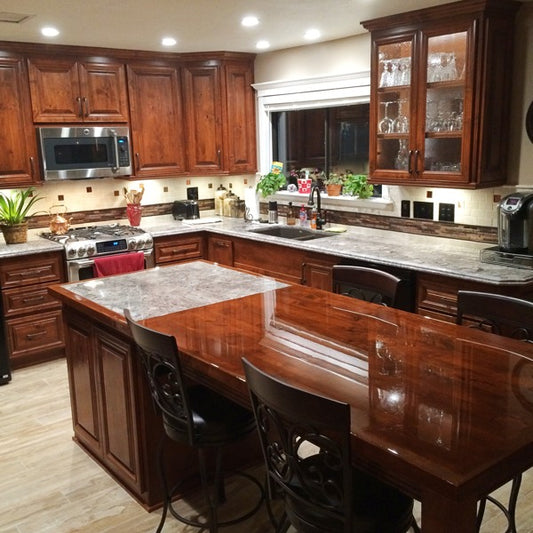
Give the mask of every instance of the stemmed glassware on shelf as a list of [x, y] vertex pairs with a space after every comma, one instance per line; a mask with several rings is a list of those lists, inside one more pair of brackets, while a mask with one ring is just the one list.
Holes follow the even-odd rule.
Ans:
[[394, 123], [393, 119], [388, 116], [388, 107], [393, 102], [389, 101], [381, 102], [381, 105], [385, 105], [384, 116], [379, 123], [379, 129], [380, 133], [393, 133], [393, 123]]
[[407, 100], [398, 100], [398, 116], [393, 120], [392, 131], [395, 133], [408, 133], [409, 129], [409, 124], [408, 117], [402, 113], [402, 107], [406, 104]]

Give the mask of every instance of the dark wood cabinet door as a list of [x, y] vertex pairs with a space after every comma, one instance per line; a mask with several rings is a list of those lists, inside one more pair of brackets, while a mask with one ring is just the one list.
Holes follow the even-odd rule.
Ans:
[[102, 456], [103, 460], [110, 470], [116, 472], [119, 478], [131, 485], [138, 491], [140, 480], [140, 465], [138, 445], [139, 439], [137, 423], [135, 396], [135, 386], [132, 367], [133, 356], [129, 343], [116, 336], [95, 326], [94, 331], [94, 342], [97, 364], [97, 372], [100, 396], [102, 437]]
[[101, 437], [98, 407], [95, 361], [92, 338], [92, 325], [84, 318], [78, 318], [71, 312], [66, 323], [66, 339], [68, 350], [71, 356], [67, 361], [73, 425], [76, 440], [80, 441], [91, 453], [97, 456], [101, 456]]
[[94, 122], [128, 122], [128, 110], [125, 65], [120, 63], [109, 63], [81, 62], [79, 66], [80, 90], [82, 101], [83, 120]]
[[156, 177], [180, 174], [185, 171], [185, 153], [182, 106], [178, 69], [172, 66], [157, 66], [141, 64], [127, 66], [131, 123], [131, 132], [134, 157], [135, 176], [140, 177]]
[[125, 69], [123, 64], [112, 62], [78, 62], [75, 58], [59, 59], [47, 57], [38, 58], [34, 57], [28, 60], [29, 75], [34, 123], [91, 122], [127, 122], [128, 118], [126, 88]]
[[33, 117], [33, 121], [37, 123], [48, 122], [76, 122], [82, 120], [82, 103], [80, 91], [77, 63], [74, 59], [58, 59], [45, 57], [47, 58], [33, 58], [28, 60], [28, 65]]
[[227, 238], [211, 235], [208, 239], [208, 260], [226, 266], [233, 266], [233, 241]]
[[0, 63], [0, 188], [28, 186], [39, 180], [40, 173], [37, 155], [37, 147], [32, 120], [26, 68], [23, 58], [13, 57], [1, 57]]
[[187, 126], [186, 131], [187, 139], [189, 171], [193, 174], [206, 173], [220, 173], [226, 168], [223, 142], [221, 84], [221, 76], [220, 65], [202, 64], [188, 64], [183, 67], [183, 81], [186, 106]]
[[228, 171], [234, 173], [246, 173], [255, 172], [257, 167], [256, 154], [255, 107], [255, 95], [252, 87], [253, 79], [253, 63], [230, 62], [225, 65], [226, 87], [226, 104], [227, 115], [224, 121], [226, 125], [227, 152], [228, 158]]

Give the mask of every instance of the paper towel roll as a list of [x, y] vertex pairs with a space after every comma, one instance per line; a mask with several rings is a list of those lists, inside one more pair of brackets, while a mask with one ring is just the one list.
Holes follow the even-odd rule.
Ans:
[[246, 189], [244, 196], [246, 212], [249, 217], [253, 220], [258, 220], [260, 217], [259, 203], [260, 197], [260, 193], [258, 193], [254, 187], [250, 187]]

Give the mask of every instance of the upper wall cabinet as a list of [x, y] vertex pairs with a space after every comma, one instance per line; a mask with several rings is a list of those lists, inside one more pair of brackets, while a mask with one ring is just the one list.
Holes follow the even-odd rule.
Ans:
[[37, 156], [37, 147], [30, 109], [30, 99], [25, 62], [22, 57], [12, 56], [14, 57], [0, 57], [0, 188], [17, 187], [30, 185], [39, 180], [39, 166]]
[[251, 85], [253, 81], [253, 58], [248, 57], [242, 60], [214, 60], [186, 62], [182, 68], [187, 130], [186, 135], [189, 154], [188, 160], [190, 174], [207, 173], [243, 173], [256, 172], [255, 116], [254, 93]]
[[166, 66], [147, 64], [132, 64], [127, 66], [131, 120], [131, 127], [135, 173], [136, 177], [156, 177], [181, 174], [185, 172], [186, 164], [181, 90], [178, 67], [170, 65]]
[[489, 187], [505, 184], [507, 167], [510, 90], [512, 77], [514, 16], [521, 3], [510, 0], [464, 0], [449, 4], [364, 22], [363, 26], [372, 32], [369, 174], [374, 183], [468, 188]]
[[32, 57], [28, 62], [33, 117], [34, 123], [99, 122], [128, 122], [128, 113], [125, 68], [122, 63], [110, 61], [79, 61], [72, 59], [59, 59], [48, 57]]

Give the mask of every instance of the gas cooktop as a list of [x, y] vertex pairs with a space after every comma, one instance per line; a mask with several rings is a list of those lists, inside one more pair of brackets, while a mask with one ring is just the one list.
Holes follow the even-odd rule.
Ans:
[[129, 251], [147, 250], [152, 248], [153, 242], [151, 235], [140, 228], [117, 224], [110, 225], [75, 227], [69, 229], [66, 233], [61, 235], [48, 232], [41, 233], [42, 237], [64, 245], [67, 258], [69, 260]]

